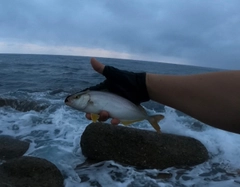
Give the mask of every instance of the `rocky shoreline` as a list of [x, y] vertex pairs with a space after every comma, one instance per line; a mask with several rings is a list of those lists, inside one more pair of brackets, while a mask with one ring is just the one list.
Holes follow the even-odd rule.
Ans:
[[3, 187], [15, 186], [20, 187], [63, 187], [64, 179], [61, 173], [55, 165], [48, 161], [44, 159], [40, 158], [27, 156], [23, 156], [26, 151], [28, 150], [29, 146], [29, 142], [19, 140], [10, 136], [4, 135], [0, 135], [0, 160], [2, 163], [0, 166], [0, 186]]
[[[196, 165], [205, 162], [208, 158], [208, 152], [201, 142], [193, 138], [163, 133], [159, 134], [153, 131], [144, 130], [119, 126], [113, 126], [109, 124], [99, 123], [92, 123], [86, 127], [86, 128], [82, 135], [80, 144], [83, 154], [88, 160], [91, 159], [94, 163], [111, 160], [126, 165], [134, 166], [134, 167], [142, 169], [163, 169], [169, 167], [183, 167]], [[30, 186], [39, 187], [59, 187], [64, 186], [64, 178], [60, 171], [53, 163], [41, 158], [27, 156], [23, 156], [29, 148], [29, 142], [19, 140], [10, 136], [4, 135], [0, 135], [0, 186], [3, 187], [15, 186], [22, 187]], [[86, 168], [89, 163], [86, 162], [76, 168], [77, 170]], [[170, 174], [159, 173], [165, 177], [171, 177]]]

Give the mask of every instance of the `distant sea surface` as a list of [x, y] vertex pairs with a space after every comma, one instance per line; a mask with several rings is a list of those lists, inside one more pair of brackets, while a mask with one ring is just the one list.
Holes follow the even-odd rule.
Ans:
[[[25, 155], [34, 156], [47, 159], [55, 164], [61, 171], [65, 178], [65, 187], [89, 186], [104, 187], [157, 187], [184, 186], [200, 187], [205, 186], [230, 187], [240, 186], [240, 178], [239, 174], [240, 164], [239, 160], [240, 156], [240, 135], [235, 134], [216, 129], [201, 123], [194, 119], [169, 107], [153, 102], [143, 103], [147, 108], [164, 113], [165, 118], [161, 123], [161, 127], [163, 132], [188, 136], [192, 137], [200, 141], [205, 145], [209, 152], [210, 158], [207, 162], [190, 168], [175, 168], [173, 167], [162, 170], [138, 170], [133, 167], [123, 166], [113, 161], [107, 161], [100, 164], [96, 164], [80, 169], [76, 169], [77, 165], [82, 164], [85, 160], [79, 144], [81, 135], [86, 127], [89, 123], [84, 114], [69, 107], [64, 105], [64, 100], [67, 95], [96, 84], [104, 80], [102, 76], [93, 71], [90, 64], [90, 58], [86, 57], [68, 56], [40, 55], [32, 55], [0, 54], [0, 135], [10, 135], [16, 137], [22, 140], [27, 140], [31, 142], [31, 146]], [[144, 71], [155, 73], [179, 75], [218, 71], [217, 69], [162, 63], [118, 59], [98, 58], [98, 60], [108, 65], [135, 72]], [[153, 130], [147, 121], [143, 121], [126, 128], [139, 128]], [[156, 179], [151, 177], [159, 172], [172, 173], [172, 177], [168, 179]]]

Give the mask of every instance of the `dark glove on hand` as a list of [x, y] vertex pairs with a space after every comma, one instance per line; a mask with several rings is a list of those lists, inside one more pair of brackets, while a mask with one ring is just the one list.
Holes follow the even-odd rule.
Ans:
[[123, 97], [138, 105], [142, 102], [148, 101], [150, 99], [148, 93], [146, 86], [146, 74], [145, 72], [141, 73], [137, 73], [121, 70], [118, 69], [111, 66], [105, 66], [104, 71], [103, 69], [103, 74], [106, 78], [106, 80], [99, 84], [98, 85], [87, 88], [87, 89], [91, 90], [100, 91], [108, 91], [114, 93]]

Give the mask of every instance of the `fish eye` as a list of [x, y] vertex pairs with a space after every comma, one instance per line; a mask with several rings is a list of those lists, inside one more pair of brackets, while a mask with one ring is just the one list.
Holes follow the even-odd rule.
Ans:
[[76, 95], [75, 98], [75, 99], [79, 99], [80, 97], [80, 95]]

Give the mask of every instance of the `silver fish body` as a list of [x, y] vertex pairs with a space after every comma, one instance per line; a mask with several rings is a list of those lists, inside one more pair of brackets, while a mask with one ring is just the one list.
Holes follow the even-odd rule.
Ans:
[[73, 108], [86, 113], [97, 114], [99, 114], [101, 110], [102, 111], [107, 111], [112, 118], [116, 118], [120, 120], [122, 124], [127, 125], [133, 123], [137, 121], [140, 121], [145, 119], [149, 121], [151, 124], [156, 130], [156, 131], [160, 132], [160, 128], [158, 124], [157, 124], [159, 120], [160, 120], [164, 117], [160, 114], [154, 115], [148, 115], [145, 109], [140, 105], [136, 105], [130, 101], [122, 97], [112, 93], [100, 91], [84, 91], [86, 92], [81, 92], [68, 96], [65, 101], [65, 104]]

